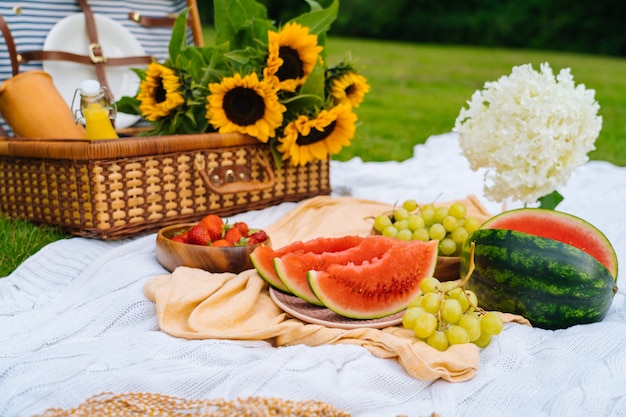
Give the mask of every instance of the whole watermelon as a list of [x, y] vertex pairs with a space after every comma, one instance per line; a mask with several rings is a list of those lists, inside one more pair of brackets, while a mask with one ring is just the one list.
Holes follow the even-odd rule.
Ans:
[[[607, 314], [616, 290], [617, 263], [610, 263], [612, 269], [608, 268], [591, 255], [583, 250], [585, 239], [605, 242], [603, 258], [616, 259], [615, 252], [608, 242], [597, 237], [598, 231], [592, 225], [584, 226], [588, 233], [582, 233], [577, 244], [566, 243], [556, 239], [556, 232], [552, 230], [550, 238], [528, 233], [533, 227], [550, 229], [549, 223], [555, 219], [563, 222], [560, 227], [567, 228], [567, 219], [574, 218], [576, 229], [581, 227], [580, 219], [567, 214], [538, 209], [522, 209], [498, 215], [505, 218], [488, 221], [471, 235], [465, 242], [461, 256], [460, 272], [463, 277], [469, 269], [471, 241], [475, 243], [474, 256], [475, 269], [465, 287], [477, 293], [483, 309], [519, 314], [529, 320], [533, 326], [548, 329], [560, 329], [576, 325], [601, 321]], [[522, 222], [526, 231], [509, 230], [524, 216], [528, 222]], [[573, 234], [563, 230], [570, 240]]]

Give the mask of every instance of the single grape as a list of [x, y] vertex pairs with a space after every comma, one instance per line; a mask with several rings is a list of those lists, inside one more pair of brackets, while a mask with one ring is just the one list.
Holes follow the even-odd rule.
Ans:
[[408, 219], [403, 219], [405, 220], [398, 220], [393, 223], [393, 225], [398, 231], [403, 230], [409, 230], [409, 226]]
[[456, 325], [451, 325], [445, 332], [448, 342], [451, 345], [462, 344], [469, 343], [469, 336], [464, 328], [460, 326]]
[[474, 307], [477, 307], [478, 305], [478, 300], [477, 296], [474, 292], [470, 290], [466, 290], [465, 293], [470, 305], [473, 311]]
[[437, 278], [433, 277], [425, 277], [420, 283], [420, 289], [423, 294], [434, 292], [436, 292], [441, 284], [439, 280]]
[[409, 214], [408, 210], [402, 207], [398, 207], [394, 209], [393, 216], [396, 221], [404, 220], [408, 220]]
[[435, 208], [434, 204], [430, 203], [428, 203], [423, 205], [422, 204], [421, 211], [423, 212], [425, 210], [435, 210]]
[[480, 223], [477, 219], [472, 217], [469, 217], [465, 219], [464, 226], [470, 235], [476, 230], [480, 227]]
[[441, 240], [440, 240], [438, 245], [439, 253], [444, 256], [452, 256], [457, 250], [457, 244], [450, 238], [445, 238]]
[[492, 339], [492, 334], [481, 332], [481, 335], [475, 340], [473, 342], [477, 347], [483, 348], [489, 345]]
[[421, 217], [422, 217], [424, 221], [426, 226], [428, 226], [432, 225], [435, 221], [435, 209], [431, 207], [426, 207], [426, 206], [422, 208], [421, 213]]
[[426, 341], [427, 344], [436, 349], [440, 351], [444, 351], [448, 348], [449, 344], [446, 335], [443, 331], [437, 330], [431, 334]]
[[467, 239], [469, 235], [469, 234], [466, 228], [462, 226], [459, 227], [457, 227], [454, 231], [453, 230], [450, 236], [455, 242], [459, 246], [463, 245], [463, 244]]
[[458, 219], [464, 219], [466, 216], [467, 210], [466, 206], [462, 203], [453, 203], [449, 208], [449, 215], [453, 216]]
[[399, 230], [396, 236], [396, 238], [406, 241], [408, 241], [412, 240], [413, 233], [408, 229], [401, 229], [403, 230]]
[[405, 328], [409, 329], [413, 329], [417, 318], [421, 314], [425, 314], [424, 310], [419, 307], [414, 307], [412, 308], [408, 308], [404, 313], [402, 317], [402, 323]]
[[443, 219], [442, 224], [444, 227], [446, 231], [450, 233], [454, 231], [458, 228], [458, 224], [459, 222], [457, 218], [453, 216], [448, 215]]
[[458, 287], [458, 283], [454, 281], [445, 281], [441, 283], [439, 288], [443, 293], [447, 293]]
[[411, 212], [415, 211], [418, 207], [418, 204], [416, 200], [412, 199], [408, 199], [403, 202], [402, 207], [408, 211]]
[[437, 318], [432, 314], [424, 311], [424, 312], [416, 317], [415, 323], [413, 329], [415, 334], [418, 338], [425, 339], [429, 337], [437, 328]]
[[462, 289], [456, 298], [459, 302], [464, 313], [467, 311], [470, 306], [470, 303], [468, 298], [464, 293]]
[[432, 240], [441, 240], [446, 237], [446, 232], [444, 226], [440, 223], [435, 223], [430, 226], [429, 231], [429, 235]]
[[387, 226], [381, 233], [383, 236], [395, 238], [396, 237], [398, 233], [398, 229], [395, 226], [391, 225], [389, 226]]
[[415, 230], [412, 235], [412, 240], [420, 240], [426, 242], [430, 240], [429, 231], [425, 228], [420, 228], [416, 230]]
[[445, 288], [448, 286], [443, 286], [446, 291], [446, 295], [450, 298], [458, 299], [457, 300], [457, 301], [461, 298], [463, 291], [462, 287], [455, 286], [458, 284], [454, 283], [455, 287], [449, 288]]
[[500, 314], [496, 312], [491, 311], [484, 314], [481, 318], [481, 328], [482, 332], [491, 334], [496, 335], [500, 333], [503, 329], [503, 322]]
[[392, 222], [391, 218], [387, 215], [382, 214], [377, 216], [376, 215], [374, 222], [374, 227], [378, 232], [382, 232], [386, 227], [391, 225], [393, 223]]
[[441, 303], [441, 298], [438, 292], [430, 292], [423, 294], [420, 305], [425, 311], [432, 314], [436, 314], [439, 310]]
[[443, 301], [441, 308], [441, 316], [447, 323], [452, 324], [456, 324], [460, 319], [462, 315], [462, 309], [461, 305], [457, 299], [451, 298]]
[[449, 208], [446, 206], [440, 206], [435, 209], [435, 222], [440, 223], [442, 223], [444, 219], [448, 216]]
[[410, 214], [408, 220], [408, 228], [413, 231], [420, 229], [425, 227], [425, 223], [423, 218], [420, 215], [416, 214]]
[[459, 326], [465, 329], [469, 337], [470, 343], [476, 340], [480, 337], [481, 333], [481, 321], [476, 315], [472, 314], [464, 314], [461, 318], [458, 323]]

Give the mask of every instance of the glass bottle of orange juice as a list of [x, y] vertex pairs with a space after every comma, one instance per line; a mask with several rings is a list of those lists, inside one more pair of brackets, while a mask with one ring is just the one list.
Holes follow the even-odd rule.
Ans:
[[87, 140], [110, 139], [118, 138], [118, 135], [114, 128], [112, 120], [115, 120], [116, 111], [114, 106], [112, 106], [99, 82], [95, 80], [86, 80], [81, 83], [79, 91], [80, 93], [80, 112], [84, 118], [85, 128], [85, 136]]

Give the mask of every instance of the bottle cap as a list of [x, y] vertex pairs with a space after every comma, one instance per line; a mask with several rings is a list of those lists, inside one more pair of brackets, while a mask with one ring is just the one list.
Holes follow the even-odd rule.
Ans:
[[95, 95], [99, 92], [100, 88], [100, 83], [96, 80], [89, 79], [84, 81], [80, 84], [80, 89], [83, 94], [89, 96]]

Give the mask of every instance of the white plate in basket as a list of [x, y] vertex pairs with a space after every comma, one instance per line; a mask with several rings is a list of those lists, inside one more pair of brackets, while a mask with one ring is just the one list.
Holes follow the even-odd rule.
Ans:
[[[44, 43], [43, 49], [67, 52], [83, 55], [88, 55], [90, 42], [87, 34], [84, 13], [77, 13], [60, 20], [50, 31]], [[141, 56], [145, 55], [144, 49], [131, 32], [118, 23], [108, 17], [96, 14], [95, 19], [99, 42], [104, 52], [105, 57], [112, 57]], [[52, 76], [55, 85], [68, 105], [71, 106], [74, 95], [81, 82], [87, 79], [97, 79], [95, 68], [91, 65], [80, 64], [72, 62], [47, 60], [42, 62], [43, 70]], [[140, 82], [139, 78], [128, 66], [106, 66], [107, 82], [116, 101], [123, 96], [135, 96]], [[122, 113], [117, 113], [116, 128], [124, 128], [132, 125], [139, 120], [139, 116]], [[142, 68], [138, 65], [133, 67]]]
[[270, 288], [269, 292], [272, 299], [281, 309], [292, 316], [308, 323], [324, 325], [324, 326], [345, 329], [368, 328], [375, 328], [379, 329], [400, 324], [402, 320], [403, 311], [383, 318], [376, 319], [362, 320], [347, 318], [337, 314], [327, 308], [314, 305], [307, 302], [295, 296]]

